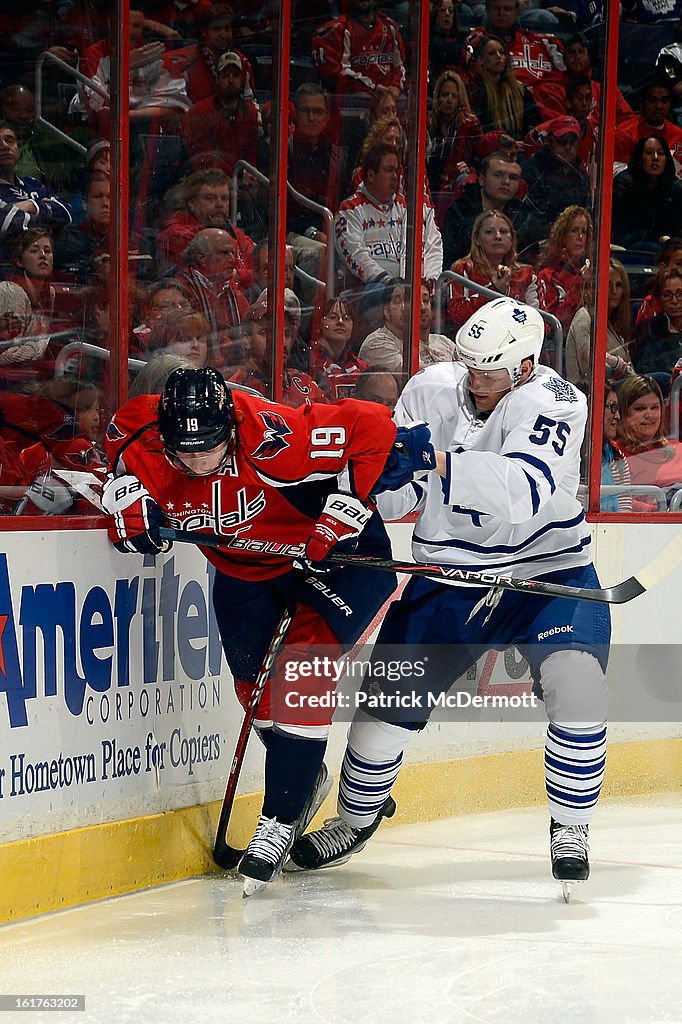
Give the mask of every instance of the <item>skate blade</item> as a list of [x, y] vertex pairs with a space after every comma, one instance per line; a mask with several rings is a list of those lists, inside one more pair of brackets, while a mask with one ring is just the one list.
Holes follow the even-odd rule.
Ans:
[[242, 898], [247, 899], [265, 889], [269, 883], [264, 881], [243, 876], [243, 887]]
[[562, 891], [564, 902], [568, 904], [572, 902], [572, 896], [576, 889], [583, 884], [583, 880], [566, 880], [561, 881]]

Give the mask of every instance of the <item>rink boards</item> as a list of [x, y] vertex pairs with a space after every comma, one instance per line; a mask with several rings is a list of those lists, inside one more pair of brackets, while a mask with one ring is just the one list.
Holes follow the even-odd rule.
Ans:
[[[184, 546], [154, 560], [119, 555], [108, 545], [103, 531], [7, 534], [0, 555], [0, 874], [3, 879], [0, 923], [212, 870], [210, 848], [220, 799], [241, 716], [224, 660], [210, 602], [211, 570], [196, 550]], [[543, 803], [542, 748], [545, 724], [542, 709], [524, 715], [514, 708], [531, 690], [525, 664], [512, 652], [487, 655], [463, 685], [461, 706], [442, 709], [414, 744], [396, 790], [399, 823]], [[678, 600], [682, 571], [677, 566], [657, 588], [614, 612], [614, 712], [605, 793], [621, 795], [679, 789], [682, 763], [677, 651], [658, 662], [650, 652], [674, 644], [679, 630]], [[671, 536], [675, 527], [634, 525], [593, 526], [596, 561], [604, 586], [616, 583], [644, 566]], [[254, 743], [247, 756], [235, 817], [238, 837], [248, 839], [260, 804], [262, 754]], [[638, 703], [623, 703], [617, 692], [623, 664], [637, 665], [642, 686]], [[326, 761], [336, 773], [345, 741], [346, 724], [335, 724]], [[390, 526], [396, 557], [409, 557], [409, 525]], [[504, 695], [508, 708], [476, 708], [492, 695]], [[320, 816], [334, 812], [331, 799]]]

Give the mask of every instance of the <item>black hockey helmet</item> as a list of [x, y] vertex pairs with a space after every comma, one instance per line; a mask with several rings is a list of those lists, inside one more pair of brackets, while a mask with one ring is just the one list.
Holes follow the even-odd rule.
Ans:
[[209, 367], [188, 369], [182, 368], [176, 369], [169, 377], [159, 404], [158, 415], [160, 432], [165, 448], [172, 453], [191, 453], [211, 450], [230, 438], [233, 432], [234, 420], [232, 400], [224, 379], [216, 369]]

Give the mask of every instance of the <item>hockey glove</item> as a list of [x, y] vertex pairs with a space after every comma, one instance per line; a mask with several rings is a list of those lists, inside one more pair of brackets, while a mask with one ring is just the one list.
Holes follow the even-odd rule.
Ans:
[[104, 486], [102, 496], [102, 504], [104, 509], [111, 517], [108, 530], [110, 540], [119, 551], [155, 555], [170, 548], [170, 544], [162, 539], [159, 532], [164, 520], [163, 512], [139, 479], [131, 475], [110, 478]]
[[52, 475], [48, 474], [34, 480], [27, 489], [25, 497], [17, 512], [24, 515], [35, 513], [49, 516], [66, 514], [72, 510], [73, 502], [73, 497], [69, 489]]
[[436, 468], [436, 459], [428, 425], [423, 421], [416, 421], [397, 428], [397, 434], [383, 470], [373, 488], [373, 493], [396, 490], [426, 473]]
[[345, 552], [351, 552], [357, 545], [357, 539], [372, 515], [372, 511], [356, 497], [347, 493], [336, 493], [328, 496], [323, 510], [306, 543], [303, 561], [303, 567], [314, 572], [324, 573], [333, 567], [326, 561], [332, 550], [339, 548]]

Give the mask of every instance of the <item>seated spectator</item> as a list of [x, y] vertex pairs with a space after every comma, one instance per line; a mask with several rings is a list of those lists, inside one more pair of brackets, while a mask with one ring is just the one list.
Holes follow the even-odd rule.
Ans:
[[469, 247], [474, 223], [481, 212], [494, 209], [504, 213], [513, 222], [522, 252], [542, 237], [541, 230], [531, 203], [526, 199], [520, 199], [519, 191], [522, 180], [521, 167], [515, 159], [511, 159], [501, 150], [484, 158], [481, 162], [477, 180], [463, 185], [460, 193], [448, 207], [443, 230], [444, 264], [448, 266], [466, 254]]
[[21, 460], [32, 482], [16, 511], [16, 515], [32, 515], [95, 514], [100, 510], [99, 495], [107, 470], [107, 459], [99, 444], [102, 407], [102, 394], [92, 382], [80, 378], [60, 377], [41, 383], [38, 394], [41, 398], [52, 401], [63, 411], [62, 422], [57, 430], [42, 434], [38, 443], [24, 448], [21, 453]]
[[[682, 267], [682, 236], [673, 236], [664, 243], [660, 250], [658, 260], [658, 271], [674, 267]], [[636, 325], [661, 311], [660, 305], [650, 292], [644, 298], [638, 309], [636, 317]]]
[[[579, 33], [570, 37], [565, 41], [563, 56], [566, 70], [555, 76], [544, 77], [533, 86], [533, 95], [543, 121], [564, 115], [567, 111], [566, 104], [568, 87], [572, 81], [587, 79], [590, 84], [591, 100], [589, 112], [594, 119], [595, 125], [599, 123], [601, 104], [601, 84], [593, 80], [590, 54], [586, 37]], [[616, 124], [621, 125], [627, 119], [633, 116], [632, 109], [625, 99], [621, 91], [616, 89]]]
[[468, 55], [460, 33], [458, 8], [460, 4], [454, 0], [437, 0], [432, 9], [429, 39], [429, 83], [435, 83], [444, 71], [453, 69], [464, 70]]
[[19, 159], [19, 148], [14, 130], [5, 122], [0, 122], [0, 240], [10, 240], [20, 233], [35, 227], [51, 228], [57, 231], [72, 223], [71, 213], [67, 204], [52, 194], [48, 188], [35, 178], [16, 175], [16, 169]]
[[259, 132], [259, 113], [254, 101], [243, 99], [246, 76], [245, 69], [240, 54], [231, 51], [222, 55], [218, 60], [216, 68], [218, 92], [192, 105], [182, 123], [182, 135], [189, 157], [189, 164], [194, 171], [206, 167], [218, 167], [230, 176], [237, 160], [245, 160], [254, 167], [256, 163]]
[[404, 281], [393, 281], [384, 287], [382, 308], [383, 316], [383, 325], [366, 336], [359, 350], [359, 357], [368, 365], [392, 372], [401, 372], [403, 365], [403, 350], [407, 333], [405, 294]]
[[[246, 354], [244, 364], [229, 376], [228, 381], [251, 387], [269, 398], [273, 350], [272, 317], [265, 302], [259, 302], [249, 307], [243, 319], [241, 328]], [[294, 408], [314, 402], [328, 402], [326, 396], [309, 374], [299, 370], [290, 370], [287, 365], [288, 359], [294, 340], [292, 320], [290, 313], [285, 311], [285, 322], [283, 340], [285, 362], [281, 403]]]
[[405, 130], [397, 115], [388, 115], [375, 120], [368, 130], [361, 147], [359, 161], [353, 172], [350, 189], [355, 190], [362, 184], [364, 173], [364, 162], [370, 150], [379, 145], [388, 145], [393, 147], [398, 155], [399, 161], [399, 180], [398, 193], [405, 197], [405, 162], [407, 151], [407, 138]]
[[110, 191], [110, 175], [100, 172], [92, 172], [86, 190], [84, 200], [85, 219], [76, 227], [68, 227], [61, 231], [55, 241], [54, 263], [56, 269], [68, 271], [78, 283], [88, 285], [96, 273], [98, 264], [102, 259], [109, 259]]
[[486, 21], [482, 27], [473, 29], [466, 41], [469, 52], [473, 53], [482, 36], [495, 35], [503, 40], [509, 51], [512, 69], [520, 82], [532, 90], [537, 83], [547, 78], [557, 78], [565, 69], [561, 45], [558, 39], [549, 34], [532, 31], [518, 24], [521, 7], [520, 0], [486, 0]]
[[[344, 153], [333, 141], [328, 129], [330, 118], [329, 95], [316, 83], [304, 83], [295, 91], [294, 102], [296, 111], [295, 130], [288, 143], [288, 180], [295, 190], [306, 198], [335, 212], [342, 198], [348, 194], [348, 169]], [[326, 276], [322, 262], [327, 253], [327, 223], [321, 215], [290, 195], [287, 201], [287, 241], [293, 248], [295, 263], [309, 276], [318, 280], [325, 280]], [[307, 301], [314, 302], [317, 286], [305, 282], [301, 293]]]
[[365, 360], [354, 354], [351, 348], [351, 340], [353, 332], [353, 317], [351, 307], [340, 298], [334, 298], [326, 302], [311, 348], [310, 375], [315, 379], [320, 368], [325, 375], [330, 392], [334, 399], [345, 397], [353, 397], [354, 387], [359, 376], [368, 366]]
[[[290, 288], [285, 287], [283, 297], [287, 327], [290, 331], [292, 340], [287, 344], [287, 367], [292, 370], [308, 371], [311, 365], [311, 347], [302, 337], [300, 331], [302, 319], [302, 312], [301, 305], [295, 293]], [[314, 379], [324, 392], [327, 388], [326, 379], [324, 374], [319, 367]], [[268, 304], [268, 291], [266, 287], [257, 298], [256, 305]]]
[[[428, 122], [428, 144], [427, 171], [430, 190], [434, 200], [437, 193], [449, 190], [459, 177], [468, 173], [478, 157], [482, 133], [481, 123], [471, 109], [467, 92], [461, 77], [453, 70], [447, 69], [440, 74], [434, 86], [431, 112]], [[447, 4], [452, 5], [452, 0], [443, 0]]]
[[51, 232], [37, 226], [26, 231], [16, 239], [13, 249], [13, 269], [9, 279], [22, 288], [29, 298], [32, 314], [38, 324], [40, 333], [50, 333], [55, 305], [55, 290], [51, 282], [53, 270], [53, 244]]
[[[252, 258], [253, 283], [244, 293], [250, 304], [256, 302], [263, 291], [268, 287], [268, 272], [270, 256], [270, 247], [268, 239], [263, 239], [254, 246]], [[286, 245], [285, 250], [285, 261], [284, 266], [285, 288], [293, 291], [295, 280], [295, 264], [293, 247]]]
[[397, 98], [405, 87], [405, 47], [397, 23], [376, 9], [375, 0], [349, 0], [347, 13], [321, 25], [313, 32], [312, 53], [320, 77], [326, 88], [344, 103], [344, 97], [371, 96], [379, 85], [392, 90]]
[[219, 347], [221, 361], [225, 360], [233, 340], [233, 329], [238, 326], [249, 305], [238, 283], [236, 263], [236, 246], [234, 238], [226, 231], [215, 228], [201, 230], [184, 250], [186, 269], [177, 275], [191, 296], [195, 307], [209, 322], [212, 342]]
[[670, 236], [682, 232], [682, 184], [676, 177], [672, 156], [665, 140], [660, 136], [652, 135], [638, 140], [627, 169], [616, 176], [613, 183], [613, 206], [612, 241], [626, 248], [647, 252], [658, 252], [660, 244]]
[[[407, 209], [404, 198], [398, 194], [399, 176], [399, 159], [393, 147], [382, 145], [371, 149], [365, 161], [363, 182], [354, 195], [341, 204], [335, 219], [335, 242], [341, 268], [352, 285], [384, 284], [390, 279], [404, 276], [406, 247]], [[442, 271], [442, 240], [433, 215], [433, 208], [424, 203], [423, 261], [422, 275], [435, 280]]]
[[[620, 423], [620, 413], [617, 393], [607, 385], [605, 389], [605, 400], [603, 426], [603, 441], [601, 471], [601, 486], [626, 486], [631, 483], [628, 462], [622, 453], [615, 445]], [[632, 495], [624, 492], [616, 495], [602, 496], [600, 500], [600, 512], [632, 512]]]
[[632, 159], [638, 140], [655, 135], [664, 139], [674, 159], [676, 177], [682, 177], [682, 129], [669, 120], [672, 104], [672, 87], [666, 79], [661, 77], [655, 77], [642, 88], [640, 95], [640, 116], [634, 114], [622, 122], [616, 121], [614, 158], [617, 163], [628, 165]]
[[[572, 78], [567, 87], [564, 114], [574, 118], [579, 125], [580, 135], [577, 152], [578, 158], [586, 167], [596, 161], [597, 147], [597, 137], [595, 129], [595, 120], [591, 113], [592, 96], [589, 78]], [[546, 140], [553, 118], [543, 121], [530, 131], [525, 140], [525, 152], [528, 157], [541, 150]]]
[[255, 101], [255, 86], [252, 67], [244, 54], [233, 46], [234, 11], [228, 4], [208, 4], [196, 13], [195, 21], [199, 42], [178, 49], [168, 50], [164, 55], [164, 64], [173, 76], [184, 79], [190, 103], [195, 104], [212, 96], [217, 92], [217, 66], [221, 57], [229, 52], [235, 52], [241, 59], [244, 72], [243, 96], [245, 100]]
[[536, 209], [539, 220], [545, 230], [545, 237], [560, 214], [568, 206], [581, 206], [590, 211], [592, 206], [591, 187], [587, 171], [577, 154], [580, 141], [580, 127], [576, 119], [568, 115], [549, 122], [544, 148], [528, 160], [523, 167], [523, 175], [528, 187], [529, 198]]
[[165, 279], [149, 286], [145, 296], [142, 309], [141, 322], [133, 328], [129, 349], [131, 356], [147, 356], [149, 339], [154, 324], [172, 310], [180, 310], [187, 312], [192, 311], [192, 303], [191, 296], [185, 283], [175, 279]]
[[[638, 486], [648, 484], [668, 490], [682, 486], [682, 442], [665, 438], [663, 431], [663, 397], [660, 387], [652, 377], [636, 375], [623, 382], [618, 392], [621, 422], [617, 439], [613, 443], [619, 452], [626, 457], [632, 484]], [[633, 499], [633, 511], [640, 512], [655, 511], [658, 505], [654, 497], [636, 495]]]
[[36, 122], [35, 96], [25, 85], [15, 84], [5, 87], [0, 94], [0, 116], [15, 133], [19, 150], [19, 159], [14, 171], [23, 179], [27, 177], [38, 180], [57, 193], [70, 196], [74, 190], [80, 167], [80, 160], [74, 149], [60, 140], [58, 136]]
[[160, 251], [175, 266], [182, 267], [184, 263], [184, 253], [188, 245], [199, 232], [206, 228], [217, 228], [226, 231], [234, 238], [236, 245], [235, 251], [237, 278], [240, 287], [247, 288], [252, 283], [251, 258], [254, 242], [242, 231], [229, 221], [230, 181], [224, 172], [216, 168], [208, 168], [193, 173], [185, 180], [182, 191], [183, 207], [172, 214], [157, 238], [157, 245]]
[[[675, 365], [682, 356], [682, 268], [672, 267], [657, 274], [652, 286], [652, 294], [661, 311], [652, 317], [638, 324], [632, 352], [633, 365], [638, 374], [664, 374], [671, 375]], [[659, 380], [660, 385], [665, 388], [665, 380]]]
[[[132, 3], [129, 12], [130, 55], [129, 119], [131, 123], [154, 120], [156, 125], [174, 131], [181, 117], [191, 106], [183, 77], [170, 74], [164, 65], [165, 44], [159, 40], [146, 42], [144, 32], [144, 13], [141, 4]], [[111, 88], [110, 38], [116, 27], [112, 14], [109, 19], [109, 34], [85, 49], [80, 59], [79, 70], [109, 96]], [[97, 126], [100, 134], [108, 136], [110, 132], [110, 107], [108, 99], [95, 89], [84, 86], [71, 106], [72, 113], [79, 111], [88, 115], [90, 123]]]
[[471, 83], [470, 90], [473, 100], [473, 109], [481, 124], [483, 132], [502, 131], [520, 141], [534, 125], [538, 124], [540, 117], [530, 90], [514, 75], [508, 50], [504, 40], [495, 35], [487, 34], [482, 36], [476, 46], [470, 66]]
[[455, 349], [454, 344], [446, 335], [432, 333], [432, 316], [433, 308], [432, 287], [431, 283], [423, 280], [420, 287], [420, 307], [419, 330], [420, 343], [419, 348], [419, 367], [422, 368], [437, 362], [449, 361], [455, 358]]
[[[471, 236], [470, 252], [452, 265], [451, 270], [471, 281], [535, 307], [539, 308], [537, 279], [532, 266], [517, 262], [517, 236], [512, 221], [503, 213], [490, 209], [480, 214], [475, 221]], [[455, 328], [459, 327], [479, 308], [491, 299], [452, 280], [449, 287], [448, 315]]]
[[387, 407], [393, 411], [399, 396], [399, 389], [397, 379], [393, 374], [374, 367], [370, 367], [358, 377], [353, 397], [357, 399], [376, 403]]
[[[606, 368], [606, 380], [613, 383], [634, 373], [629, 354], [629, 344], [632, 334], [630, 318], [630, 292], [628, 275], [623, 265], [615, 259], [610, 259]], [[594, 274], [591, 270], [584, 283], [584, 304], [578, 308], [572, 321], [565, 342], [565, 373], [566, 379], [588, 390], [591, 385], [590, 362], [594, 335], [592, 326], [591, 311], [593, 303]]]
[[218, 354], [211, 342], [211, 329], [209, 323], [201, 313], [181, 310], [171, 310], [155, 323], [149, 336], [148, 349], [152, 356], [161, 352], [186, 358], [195, 368], [209, 365], [219, 367]]
[[49, 340], [49, 335], [42, 332], [40, 320], [34, 315], [28, 295], [19, 285], [9, 281], [1, 281], [0, 286], [0, 386], [6, 387], [14, 382], [23, 384], [31, 380], [36, 374], [36, 368], [31, 365], [38, 362], [44, 356]]
[[591, 253], [593, 232], [591, 215], [583, 206], [570, 205], [560, 214], [552, 226], [547, 242], [543, 246], [538, 277], [540, 308], [555, 315], [561, 322], [565, 338], [577, 310], [583, 303], [583, 289], [585, 278], [590, 268], [589, 254]]
[[129, 388], [129, 399], [144, 394], [162, 394], [167, 380], [171, 373], [180, 368], [187, 369], [194, 368], [195, 363], [186, 357], [165, 351], [158, 351], [151, 355], [145, 366], [137, 372]]

